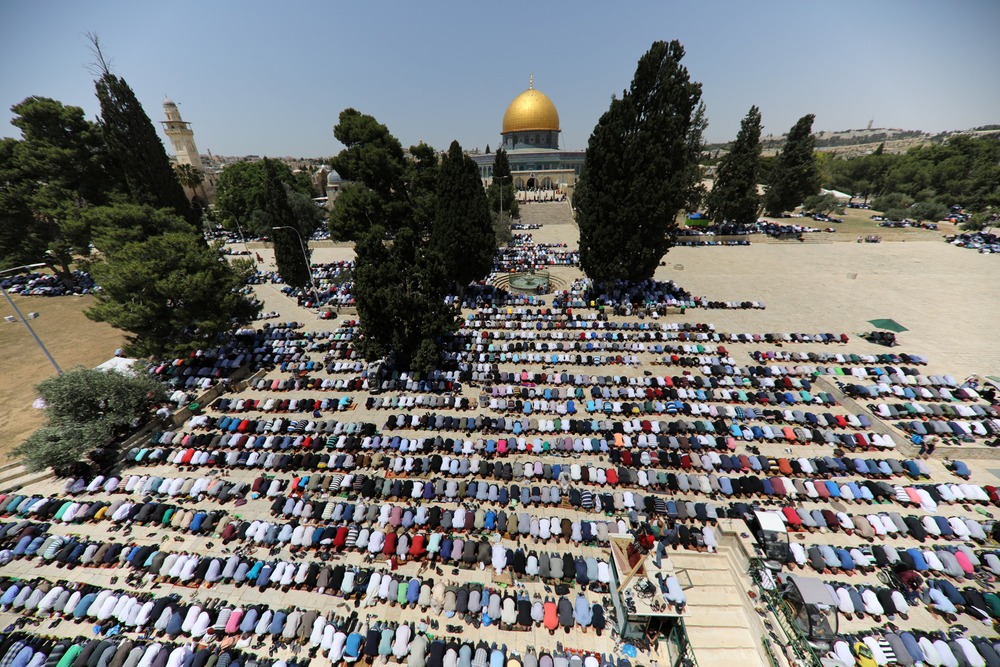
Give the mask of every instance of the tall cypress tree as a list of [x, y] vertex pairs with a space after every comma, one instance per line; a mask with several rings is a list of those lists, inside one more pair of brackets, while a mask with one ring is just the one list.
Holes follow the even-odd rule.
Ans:
[[813, 114], [808, 114], [798, 120], [789, 133], [785, 146], [777, 157], [771, 177], [770, 187], [764, 197], [764, 207], [770, 215], [779, 215], [783, 212], [794, 209], [808, 197], [818, 193], [821, 185], [821, 177], [815, 154], [815, 140], [810, 130], [815, 117]]
[[514, 188], [511, 170], [507, 153], [501, 146], [496, 152], [493, 167], [492, 183], [489, 188], [489, 197], [490, 209], [497, 214], [502, 210], [504, 214], [514, 219], [519, 218], [519, 208], [518, 203], [514, 196]]
[[708, 217], [717, 222], [725, 221], [740, 224], [751, 224], [755, 222], [762, 201], [757, 191], [761, 150], [760, 136], [762, 124], [760, 111], [757, 106], [752, 106], [743, 120], [737, 137], [728, 154], [723, 157], [718, 168], [714, 186], [707, 198], [707, 209]]
[[157, 208], [168, 208], [195, 225], [199, 223], [171, 165], [163, 145], [152, 123], [124, 78], [111, 74], [95, 40], [94, 46], [101, 75], [95, 82], [96, 92], [101, 108], [101, 125], [108, 150], [124, 177], [131, 199], [138, 204], [147, 204]]
[[619, 279], [638, 281], [651, 277], [663, 256], [672, 245], [677, 213], [697, 198], [700, 185], [700, 173], [697, 165], [704, 121], [700, 84], [691, 81], [687, 70], [681, 64], [685, 49], [677, 42], [656, 42], [640, 59], [629, 89], [618, 99], [613, 99], [609, 109], [600, 119], [589, 140], [584, 167], [574, 200], [580, 232], [581, 264], [587, 275], [598, 282]]
[[284, 186], [272, 161], [264, 157], [264, 186], [262, 215], [270, 227], [277, 267], [282, 279], [286, 284], [300, 288], [310, 285], [311, 271], [304, 255], [309, 250], [304, 247], [305, 238], [302, 233], [289, 204]]
[[391, 242], [386, 241], [386, 230], [378, 225], [362, 233], [355, 246], [354, 292], [363, 336], [356, 342], [358, 350], [369, 360], [392, 356], [397, 368], [427, 370], [436, 367], [440, 359], [439, 341], [457, 329], [459, 311], [445, 303], [446, 285], [444, 265], [440, 255], [429, 248], [411, 227], [399, 229]]
[[442, 257], [449, 282], [461, 290], [472, 281], [483, 279], [489, 274], [497, 248], [496, 238], [485, 192], [475, 162], [464, 154], [458, 142], [454, 140], [441, 162], [438, 180], [436, 214], [432, 231], [431, 245]]

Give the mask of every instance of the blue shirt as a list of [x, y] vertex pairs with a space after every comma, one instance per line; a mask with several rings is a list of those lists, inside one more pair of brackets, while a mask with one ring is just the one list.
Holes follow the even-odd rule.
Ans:
[[363, 639], [361, 635], [355, 632], [350, 634], [347, 639], [345, 645], [345, 651], [344, 653], [345, 657], [358, 657], [360, 652], [360, 647]]

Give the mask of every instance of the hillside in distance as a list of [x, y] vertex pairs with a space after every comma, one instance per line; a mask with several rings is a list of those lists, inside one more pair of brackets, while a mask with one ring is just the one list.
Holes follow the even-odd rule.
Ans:
[[[884, 144], [883, 152], [888, 153], [902, 153], [916, 146], [934, 143], [945, 143], [950, 137], [962, 135], [978, 137], [1000, 137], [1000, 123], [968, 129], [933, 134], [917, 130], [908, 130], [896, 128], [871, 128], [834, 131], [819, 131], [815, 133], [817, 149], [844, 157], [853, 157], [868, 154], [876, 150], [880, 144]], [[764, 155], [774, 155], [783, 146], [787, 135], [766, 135], [761, 138]], [[705, 152], [714, 158], [724, 155], [728, 151], [729, 142], [706, 145]]]

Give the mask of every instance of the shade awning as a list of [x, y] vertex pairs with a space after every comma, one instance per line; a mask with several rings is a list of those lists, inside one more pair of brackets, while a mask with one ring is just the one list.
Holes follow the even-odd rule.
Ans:
[[876, 328], [883, 329], [895, 332], [901, 332], [908, 331], [908, 329], [892, 319], [875, 319], [867, 321]]
[[836, 606], [837, 602], [821, 579], [808, 577], [802, 577], [795, 575], [790, 575], [788, 578], [793, 584], [798, 591], [804, 603], [809, 604]]

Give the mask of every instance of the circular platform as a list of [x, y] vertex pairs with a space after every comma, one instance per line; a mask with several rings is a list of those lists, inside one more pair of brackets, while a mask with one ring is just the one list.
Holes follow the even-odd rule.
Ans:
[[540, 272], [538, 273], [521, 273], [511, 274], [508, 279], [507, 284], [509, 290], [517, 293], [537, 295], [538, 294], [547, 294], [550, 290], [550, 284], [548, 272]]

